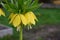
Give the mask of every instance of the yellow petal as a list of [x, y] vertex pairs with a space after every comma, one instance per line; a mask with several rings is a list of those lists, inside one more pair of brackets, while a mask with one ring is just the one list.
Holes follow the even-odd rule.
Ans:
[[5, 16], [5, 14], [1, 8], [0, 9], [0, 17], [1, 15]]
[[23, 24], [26, 25], [27, 25], [28, 22], [27, 21], [26, 17], [22, 14], [20, 14], [21, 19]]
[[33, 16], [34, 15], [29, 14], [29, 16], [30, 20], [29, 18], [31, 24], [35, 25], [35, 20]]
[[14, 19], [15, 18], [17, 14], [14, 14], [11, 19], [9, 23], [10, 25]]
[[38, 20], [36, 16], [35, 16], [33, 12], [29, 12], [33, 19], [34, 18], [37, 22]]
[[30, 24], [31, 18], [29, 14], [27, 13], [26, 12], [25, 16], [27, 20], [28, 24]]
[[20, 25], [21, 23], [20, 15], [18, 14], [13, 21], [14, 28], [15, 27], [16, 27]]
[[14, 16], [14, 12], [13, 14], [12, 12], [8, 18], [9, 19], [10, 19]]
[[32, 24], [35, 25], [35, 20], [33, 15], [30, 15], [32, 14], [28, 12], [28, 13], [25, 14], [26, 19], [27, 17], [28, 23], [28, 24]]
[[31, 20], [31, 24], [35, 25], [35, 20]]

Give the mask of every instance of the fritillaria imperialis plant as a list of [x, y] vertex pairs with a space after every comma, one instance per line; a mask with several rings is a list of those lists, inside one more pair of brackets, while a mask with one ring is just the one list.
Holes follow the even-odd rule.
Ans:
[[[33, 10], [37, 10], [35, 9], [39, 8], [40, 4], [39, 5], [38, 0], [4, 0], [0, 1], [0, 2], [4, 9], [5, 8], [10, 14], [8, 18], [9, 20], [9, 24], [11, 24], [15, 27], [17, 28], [17, 29], [20, 33], [20, 40], [23, 40], [23, 36], [22, 38], [23, 32], [23, 27], [26, 26], [28, 26], [29, 30], [30, 29], [33, 27], [30, 25], [35, 25], [36, 24], [36, 20], [37, 22], [38, 20], [33, 11]], [[0, 17], [1, 15], [5, 16], [5, 14], [1, 8], [0, 9]], [[24, 26], [22, 26], [23, 24]]]

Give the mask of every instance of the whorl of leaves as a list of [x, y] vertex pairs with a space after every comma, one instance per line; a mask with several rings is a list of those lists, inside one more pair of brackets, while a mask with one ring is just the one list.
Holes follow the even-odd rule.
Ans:
[[29, 11], [32, 11], [40, 7], [42, 5], [38, 3], [38, 0], [3, 0], [1, 1], [0, 2], [4, 8], [8, 10], [9, 12], [18, 13], [25, 13]]

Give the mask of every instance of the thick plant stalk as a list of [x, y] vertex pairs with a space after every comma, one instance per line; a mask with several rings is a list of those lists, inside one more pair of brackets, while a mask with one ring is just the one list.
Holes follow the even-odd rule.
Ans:
[[20, 31], [20, 39], [18, 40], [23, 40], [23, 30], [21, 26]]

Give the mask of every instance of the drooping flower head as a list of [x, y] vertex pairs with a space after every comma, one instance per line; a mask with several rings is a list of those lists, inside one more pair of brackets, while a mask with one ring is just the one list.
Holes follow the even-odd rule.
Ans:
[[22, 23], [24, 26], [29, 25], [30, 28], [32, 28], [31, 25], [35, 25], [37, 23], [35, 22], [39, 20], [37, 18], [32, 11], [31, 11], [29, 12], [28, 12], [24, 14], [17, 14], [11, 13], [11, 15], [9, 17], [10, 21], [9, 24], [11, 24], [15, 27], [18, 27], [18, 29], [20, 25], [20, 28]]

